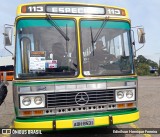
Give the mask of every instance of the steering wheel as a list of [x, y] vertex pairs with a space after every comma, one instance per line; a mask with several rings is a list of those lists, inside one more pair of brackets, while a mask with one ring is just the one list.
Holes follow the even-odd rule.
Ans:
[[112, 63], [117, 61], [117, 59], [114, 55], [110, 54], [105, 54], [104, 60], [104, 64], [112, 64]]

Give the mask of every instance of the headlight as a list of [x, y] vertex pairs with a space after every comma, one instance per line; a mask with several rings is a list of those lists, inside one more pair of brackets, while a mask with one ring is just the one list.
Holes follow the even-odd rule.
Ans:
[[36, 96], [34, 100], [35, 104], [40, 105], [41, 104], [43, 100], [42, 97], [38, 96], [37, 97]]
[[25, 97], [22, 101], [23, 105], [25, 106], [29, 106], [31, 103], [31, 99], [29, 97]]
[[123, 91], [118, 91], [117, 93], [117, 97], [120, 99], [121, 99], [125, 96], [124, 95]]
[[115, 96], [116, 102], [125, 101], [133, 101], [137, 98], [135, 98], [136, 96], [135, 89], [120, 89], [115, 91]]
[[41, 108], [45, 107], [45, 95], [43, 94], [39, 94], [37, 95], [20, 95], [20, 108]]
[[132, 98], [133, 97], [133, 93], [132, 90], [128, 90], [126, 93], [126, 97], [128, 98]]

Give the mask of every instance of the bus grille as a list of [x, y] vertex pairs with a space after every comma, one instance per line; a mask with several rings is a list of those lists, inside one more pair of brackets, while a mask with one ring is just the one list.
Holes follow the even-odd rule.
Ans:
[[102, 104], [104, 105], [109, 103], [113, 103], [114, 101], [114, 90], [100, 90], [98, 91], [79, 91], [61, 92], [47, 93], [47, 108], [57, 108], [72, 107], [85, 106], [98, 105]]

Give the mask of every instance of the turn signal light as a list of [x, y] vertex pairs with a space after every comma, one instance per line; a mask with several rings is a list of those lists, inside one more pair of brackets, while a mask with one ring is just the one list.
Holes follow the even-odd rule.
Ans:
[[126, 106], [130, 108], [130, 107], [134, 107], [134, 103], [127, 103]]
[[118, 104], [117, 107], [120, 108], [125, 108], [125, 104]]
[[43, 110], [36, 110], [32, 112], [34, 113], [32, 114], [37, 115], [42, 115], [43, 114]]
[[32, 115], [32, 111], [23, 111], [20, 113], [24, 116], [31, 116]]

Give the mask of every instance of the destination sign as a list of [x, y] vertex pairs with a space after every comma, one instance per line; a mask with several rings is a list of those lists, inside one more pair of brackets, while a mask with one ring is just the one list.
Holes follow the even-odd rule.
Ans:
[[106, 8], [106, 14], [109, 15], [123, 16], [125, 16], [126, 15], [124, 10], [123, 9], [113, 8]]
[[76, 6], [47, 6], [46, 8], [46, 12], [59, 14], [63, 13], [61, 14], [87, 14], [100, 15], [104, 15], [105, 13], [105, 9], [102, 7], [92, 7]]
[[44, 13], [45, 11], [45, 5], [32, 5], [34, 6], [30, 5], [32, 6], [24, 6], [21, 8], [21, 12], [24, 13]]
[[89, 6], [73, 5], [75, 6], [67, 5], [25, 5], [27, 6], [22, 6], [21, 11], [23, 13], [44, 13], [61, 14], [71, 14], [88, 15], [103, 15], [120, 16], [126, 16], [125, 10], [123, 9], [111, 7], [106, 7], [106, 8], [98, 6]]

